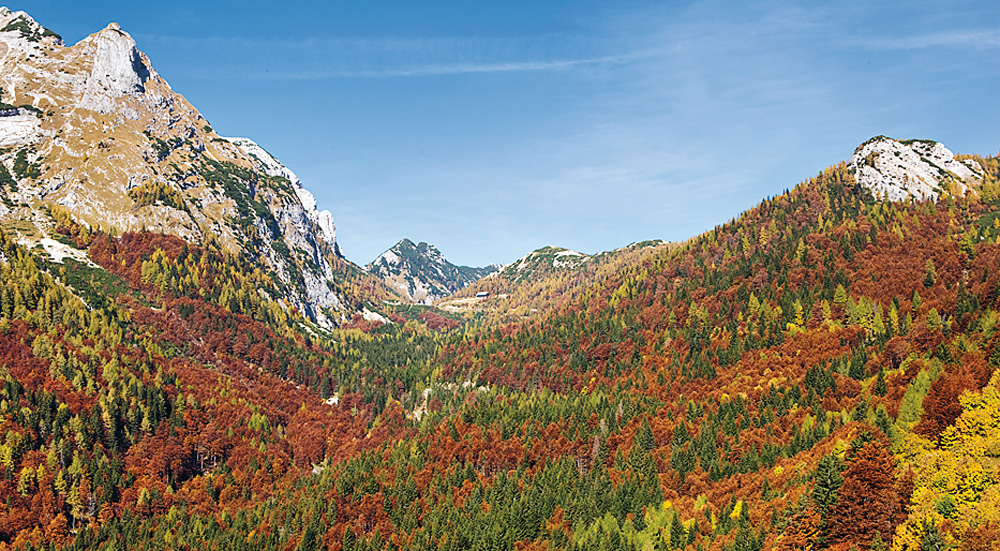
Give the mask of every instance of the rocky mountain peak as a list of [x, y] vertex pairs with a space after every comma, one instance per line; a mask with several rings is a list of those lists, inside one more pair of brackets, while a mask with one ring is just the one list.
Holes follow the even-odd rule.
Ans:
[[151, 77], [148, 60], [140, 53], [133, 38], [119, 27], [118, 23], [110, 23], [107, 27], [83, 40], [79, 45], [87, 51], [93, 63], [84, 85], [84, 92], [81, 105], [100, 113], [110, 113], [116, 108], [115, 100], [127, 96], [138, 96], [145, 93], [145, 84]]
[[110, 90], [122, 95], [130, 93], [140, 93], [144, 91], [143, 84], [149, 77], [149, 70], [145, 64], [136, 46], [134, 39], [127, 33], [121, 30], [117, 23], [110, 23], [107, 27], [95, 35], [94, 40], [97, 46], [93, 68], [91, 74], [97, 81], [107, 85]]
[[415, 244], [410, 240], [405, 238], [397, 244], [398, 248], [421, 255], [428, 260], [436, 262], [444, 262], [445, 260], [443, 255], [434, 245], [424, 242]]
[[882, 135], [869, 140], [857, 148], [850, 163], [858, 183], [871, 191], [875, 196], [897, 201], [912, 197], [917, 200], [937, 199], [944, 188], [949, 187], [954, 193], [964, 194], [967, 189], [967, 181], [982, 178], [982, 168], [976, 162], [956, 160], [954, 154], [939, 142], [928, 140], [896, 140]]
[[449, 262], [435, 246], [425, 242], [415, 243], [408, 238], [404, 238], [371, 262], [365, 269], [380, 278], [402, 295], [414, 301], [427, 304], [451, 294], [471, 284], [496, 270], [496, 267], [476, 268], [455, 265]]
[[0, 112], [0, 164], [14, 183], [0, 186], [0, 221], [26, 227], [16, 238], [27, 241], [42, 241], [53, 228], [48, 212], [56, 206], [79, 223], [117, 233], [146, 230], [171, 234], [195, 244], [211, 241], [268, 269], [285, 289], [282, 303], [296, 308], [321, 325], [331, 326], [350, 315], [343, 288], [338, 286], [335, 270], [355, 270], [338, 256], [332, 214], [316, 209], [316, 200], [294, 174], [250, 139], [226, 139], [218, 135], [194, 106], [168, 86], [130, 35], [114, 23], [68, 47], [24, 13], [0, 9], [0, 101], [8, 105]]

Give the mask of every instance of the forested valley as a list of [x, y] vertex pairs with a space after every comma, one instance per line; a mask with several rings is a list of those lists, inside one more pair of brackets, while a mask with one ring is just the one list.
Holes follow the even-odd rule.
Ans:
[[393, 313], [387, 325], [356, 318], [329, 332], [280, 302], [281, 286], [271, 274], [212, 243], [193, 245], [173, 236], [144, 232], [113, 235], [76, 224], [64, 212], [49, 212], [63, 242], [85, 251], [89, 262], [57, 262], [0, 234], [0, 549], [274, 550], [513, 549], [524, 550], [993, 549], [1000, 534], [1000, 337], [1000, 159], [977, 158], [987, 171], [980, 185], [964, 195], [946, 189], [938, 201], [889, 202], [861, 188], [843, 163], [682, 244], [623, 249], [580, 271], [552, 274], [530, 294], [509, 293], [526, 307], [462, 317], [431, 310]]

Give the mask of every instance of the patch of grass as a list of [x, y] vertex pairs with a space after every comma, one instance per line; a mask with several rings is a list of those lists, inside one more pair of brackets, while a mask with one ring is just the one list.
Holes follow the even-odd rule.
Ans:
[[4, 188], [10, 188], [11, 191], [17, 191], [17, 185], [16, 180], [12, 177], [10, 173], [4, 165], [0, 163], [0, 191]]
[[41, 109], [30, 104], [24, 104], [17, 106], [18, 109], [22, 109], [34, 113], [40, 119], [44, 113]]
[[431, 312], [445, 318], [459, 322], [464, 323], [465, 319], [462, 314], [445, 311], [433, 306], [417, 304], [401, 304], [397, 305], [392, 305], [392, 310], [408, 321], [420, 319], [420, 316], [426, 313]]
[[37, 233], [37, 228], [31, 222], [24, 220], [12, 220], [4, 223], [2, 227], [7, 233], [18, 234], [28, 237], [34, 237]]
[[178, 148], [183, 144], [183, 140], [177, 136], [169, 141], [165, 141], [159, 138], [150, 137], [153, 142], [153, 147], [156, 152], [158, 161], [162, 161], [174, 150]]
[[57, 233], [53, 233], [51, 236], [53, 240], [74, 248], [79, 248], [77, 244], [68, 236], [61, 234]]
[[908, 139], [904, 140], [899, 140], [899, 143], [906, 145], [910, 145], [915, 143], [919, 143], [933, 146], [933, 145], [937, 143], [936, 141], [927, 139]]
[[45, 112], [29, 103], [24, 103], [20, 105], [12, 105], [8, 103], [0, 102], [0, 111], [5, 111], [4, 115], [9, 116], [17, 115], [11, 111], [23, 110], [35, 114], [36, 117], [41, 118], [45, 113]]
[[276, 253], [285, 258], [290, 258], [290, 253], [289, 249], [287, 245], [282, 237], [278, 237], [276, 240], [271, 243], [271, 247]]
[[20, 31], [22, 38], [30, 38], [35, 34], [27, 20], [22, 17], [18, 17], [10, 22], [0, 30], [0, 32]]

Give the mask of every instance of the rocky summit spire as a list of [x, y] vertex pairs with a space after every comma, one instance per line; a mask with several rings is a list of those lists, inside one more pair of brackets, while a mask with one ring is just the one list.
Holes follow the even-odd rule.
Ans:
[[147, 62], [137, 49], [135, 42], [129, 34], [121, 30], [117, 23], [110, 23], [106, 28], [84, 40], [81, 44], [92, 43], [92, 67], [86, 81], [81, 105], [101, 113], [108, 113], [114, 111], [116, 104], [114, 100], [123, 96], [133, 95], [137, 96], [145, 92], [144, 85], [151, 75]]

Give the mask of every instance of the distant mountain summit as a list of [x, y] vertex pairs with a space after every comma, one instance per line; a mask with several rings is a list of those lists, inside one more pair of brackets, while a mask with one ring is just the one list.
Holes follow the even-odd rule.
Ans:
[[404, 238], [391, 248], [380, 255], [365, 268], [371, 273], [380, 278], [402, 295], [413, 301], [428, 304], [466, 287], [487, 275], [496, 271], [496, 267], [475, 268], [455, 265], [448, 262], [439, 250], [432, 245], [424, 242], [414, 244], [411, 240]]
[[57, 34], [42, 27], [26, 13], [0, 9], [0, 222], [26, 243], [40, 243], [54, 230], [53, 211], [63, 211], [77, 222], [115, 234], [143, 230], [175, 235], [193, 244], [212, 242], [274, 274], [285, 308], [295, 308], [323, 326], [333, 326], [361, 308], [338, 283], [347, 270], [355, 277], [370, 277], [339, 256], [332, 214], [317, 210], [314, 197], [290, 170], [250, 139], [220, 137], [193, 105], [171, 89], [129, 35], [115, 23], [67, 48]]
[[576, 269], [591, 260], [591, 256], [560, 247], [548, 246], [529, 253], [514, 262], [503, 267], [498, 275], [516, 283], [523, 281], [537, 279], [540, 275], [550, 273], [554, 271]]
[[981, 166], [973, 160], [962, 161], [955, 158], [954, 154], [940, 143], [930, 140], [897, 140], [883, 136], [878, 136], [867, 141], [856, 149], [850, 164], [860, 185], [871, 191], [873, 195], [895, 201], [904, 200], [912, 197], [917, 200], [936, 199], [945, 188], [959, 195], [964, 194], [971, 180], [981, 180], [983, 175]]

